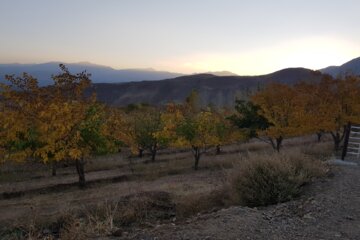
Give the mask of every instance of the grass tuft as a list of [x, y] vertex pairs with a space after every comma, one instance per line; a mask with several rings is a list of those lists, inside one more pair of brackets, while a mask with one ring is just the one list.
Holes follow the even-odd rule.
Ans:
[[292, 152], [276, 153], [269, 155], [265, 155], [253, 154], [247, 159], [235, 168], [230, 176], [231, 185], [237, 202], [243, 205], [252, 207], [269, 205], [287, 201], [299, 196], [301, 192], [301, 187], [305, 184], [309, 182], [314, 178], [326, 175], [326, 169], [321, 161], [307, 155], [303, 154], [299, 151]]

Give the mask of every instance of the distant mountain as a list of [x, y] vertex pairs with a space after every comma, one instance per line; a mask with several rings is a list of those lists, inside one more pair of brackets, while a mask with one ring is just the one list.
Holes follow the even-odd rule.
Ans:
[[[177, 77], [184, 75], [179, 73], [174, 73], [162, 71], [156, 71], [152, 69], [127, 69], [117, 70], [106, 66], [98, 65], [86, 62], [80, 62], [82, 63], [65, 64], [72, 73], [77, 73], [85, 70], [92, 75], [91, 78], [94, 83], [116, 83], [137, 81], [150, 80], [159, 80]], [[52, 84], [51, 75], [60, 72], [59, 62], [48, 62], [50, 63], [36, 64], [0, 64], [0, 82], [3, 81], [6, 74], [12, 74], [19, 75], [26, 72], [37, 78], [40, 85], [44, 86], [45, 85]]]
[[360, 75], [360, 57], [358, 57], [340, 66], [330, 66], [326, 68], [319, 70], [320, 71], [323, 73], [324, 73], [334, 76], [332, 77], [342, 76], [348, 74]]
[[[109, 67], [84, 62], [73, 64], [66, 64], [70, 71], [75, 73], [80, 72], [85, 70], [92, 74], [93, 85], [92, 88], [97, 94], [98, 100], [107, 104], [119, 106], [125, 106], [132, 103], [148, 103], [154, 105], [161, 105], [171, 102], [183, 102], [191, 91], [195, 90], [199, 93], [200, 101], [203, 106], [209, 105], [233, 107], [236, 98], [246, 99], [257, 90], [263, 88], [265, 84], [272, 82], [278, 82], [288, 84], [293, 84], [302, 80], [309, 81], [318, 81], [321, 77], [321, 72], [302, 68], [290, 68], [281, 70], [270, 74], [257, 76], [238, 76], [234, 73], [223, 71], [189, 75], [184, 75], [176, 73], [164, 72], [156, 71], [152, 69], [134, 69], [116, 70]], [[3, 79], [4, 74], [12, 74], [19, 75], [24, 71], [38, 78], [40, 85], [46, 85], [52, 83], [50, 76], [59, 72], [58, 62], [52, 62], [41, 64], [0, 64], [0, 83]]]
[[229, 71], [218, 71], [214, 72], [207, 72], [204, 74], [211, 74], [217, 76], [238, 76], [238, 75]]
[[172, 79], [157, 81], [148, 81], [114, 84], [109, 84], [101, 83], [93, 85], [93, 89], [97, 94], [98, 100], [111, 105], [124, 106], [133, 103], [147, 103], [157, 105], [161, 105], [170, 102], [183, 102], [188, 95], [192, 90], [196, 90], [199, 94], [201, 104], [204, 106], [211, 104], [217, 106], [233, 106], [236, 98], [245, 99], [249, 97], [252, 93], [260, 88], [263, 88], [265, 84], [272, 82], [278, 82], [288, 84], [293, 84], [302, 80], [309, 81], [316, 81], [320, 79], [322, 74], [320, 72], [302, 68], [289, 68], [266, 75], [256, 76], [217, 76], [210, 74], [199, 74], [179, 77]]

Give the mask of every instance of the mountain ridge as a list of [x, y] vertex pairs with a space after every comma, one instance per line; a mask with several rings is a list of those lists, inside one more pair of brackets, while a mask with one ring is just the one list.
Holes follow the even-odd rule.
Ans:
[[325, 74], [328, 74], [334, 77], [341, 77], [348, 74], [360, 75], [360, 57], [357, 57], [339, 66], [329, 66], [325, 68], [318, 70]]
[[[98, 83], [102, 82], [109, 83], [125, 82], [149, 80], [160, 80], [169, 78], [173, 78], [178, 76], [182, 76], [184, 74], [164, 71], [159, 71], [151, 69], [116, 69], [106, 66], [85, 62], [81, 62], [77, 63], [67, 63], [64, 65], [73, 73], [85, 71], [91, 74], [91, 78], [94, 83]], [[60, 71], [59, 65], [61, 62], [53, 61], [55, 62], [49, 62], [37, 64], [21, 64], [17, 63], [13, 64], [0, 64], [0, 83], [6, 74], [10, 74], [21, 75], [24, 71], [37, 78], [41, 86], [52, 84], [51, 75], [59, 73]]]
[[[71, 72], [81, 72], [85, 70], [92, 75], [92, 79], [94, 83], [115, 83], [160, 80], [175, 78], [181, 76], [187, 76], [203, 74], [209, 74], [217, 76], [236, 76], [245, 77], [231, 72], [225, 70], [221, 71], [211, 71], [200, 73], [187, 74], [164, 71], [159, 71], [152, 68], [134, 68], [116, 69], [109, 66], [97, 64], [86, 61], [80, 61], [82, 62], [69, 63], [65, 63]], [[38, 79], [41, 86], [52, 84], [51, 75], [60, 72], [58, 65], [63, 62], [59, 61], [49, 61], [51, 62], [39, 63], [28, 63], [24, 64], [20, 63], [6, 63], [0, 64], [0, 82], [5, 80], [2, 78], [7, 74], [21, 75], [23, 72], [27, 72]], [[339, 66], [330, 66], [318, 70], [323, 73], [331, 75], [334, 77], [343, 76], [349, 73], [351, 74], [360, 75], [360, 57], [351, 60]], [[246, 77], [255, 77], [260, 75], [251, 75]]]
[[[303, 80], [310, 81], [318, 81], [324, 73], [336, 76], [346, 69], [352, 69], [352, 72], [360, 74], [360, 57], [352, 60], [340, 66], [332, 66], [316, 71], [304, 68], [286, 68], [268, 74], [248, 76], [240, 76], [227, 71], [198, 73], [198, 74], [185, 75], [178, 73], [174, 73], [158, 71], [151, 69], [127, 69], [115, 70], [110, 67], [84, 62], [70, 64], [66, 64], [70, 71], [75, 73], [83, 71], [85, 69], [92, 74], [93, 85], [90, 90], [96, 91], [99, 101], [110, 105], [121, 106], [125, 106], [129, 104], [144, 103], [155, 105], [163, 105], [169, 102], [183, 102], [188, 95], [192, 90], [196, 90], [199, 94], [200, 102], [203, 106], [211, 105], [232, 107], [235, 103], [235, 99], [246, 99], [256, 91], [271, 82], [277, 82], [291, 85]], [[40, 64], [0, 64], [0, 75], [3, 75], [5, 66], [9, 72], [19, 75], [23, 72], [27, 72], [36, 77], [40, 74], [44, 75], [47, 74], [48, 82], [40, 79], [41, 85], [51, 84], [50, 76], [60, 71], [58, 64], [61, 62], [51, 62]], [[19, 68], [24, 66], [28, 66], [32, 67], [32, 72], [22, 68], [20, 73]], [[119, 77], [119, 73], [123, 73], [122, 77], [127, 76], [126, 79]], [[99, 75], [104, 77], [99, 78]]]
[[300, 81], [319, 81], [322, 75], [320, 72], [302, 68], [288, 68], [264, 75], [254, 76], [217, 76], [210, 74], [201, 74], [182, 76], [170, 79], [155, 81], [147, 81], [112, 84], [101, 83], [93, 84], [92, 88], [96, 93], [99, 101], [103, 102], [110, 105], [121, 106], [125, 106], [129, 104], [146, 103], [153, 105], [163, 105], [169, 102], [183, 102], [188, 95], [192, 90], [196, 90], [199, 94], [200, 104], [204, 106], [211, 105], [224, 107], [223, 106], [233, 107], [236, 99], [246, 99], [254, 92], [261, 88], [266, 84], [272, 82], [276, 82], [288, 84], [294, 84]]

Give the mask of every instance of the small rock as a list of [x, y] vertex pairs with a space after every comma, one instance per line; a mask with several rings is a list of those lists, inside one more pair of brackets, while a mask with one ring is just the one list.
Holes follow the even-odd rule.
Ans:
[[45, 235], [50, 235], [52, 232], [51, 233], [50, 229], [46, 228], [44, 229], [43, 229], [42, 233]]
[[120, 229], [115, 229], [113, 230], [111, 235], [117, 237], [121, 237], [123, 233], [124, 232]]
[[355, 220], [355, 218], [351, 216], [345, 216], [344, 218], [348, 220], [352, 220], [350, 221]]
[[314, 220], [315, 218], [310, 214], [312, 213], [308, 213], [304, 215], [303, 218], [305, 219], [309, 219]]

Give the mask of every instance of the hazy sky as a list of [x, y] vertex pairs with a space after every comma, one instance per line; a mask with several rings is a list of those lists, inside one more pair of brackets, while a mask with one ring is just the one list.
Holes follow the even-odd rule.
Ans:
[[258, 74], [267, 73], [287, 67], [296, 67], [300, 66], [315, 69], [343, 63], [360, 55], [360, 0], [198, 0], [0, 0], [0, 63], [38, 63], [50, 61], [76, 62], [86, 61], [118, 68], [146, 68], [151, 67], [156, 69], [188, 73], [197, 72], [227, 70], [240, 74]]

